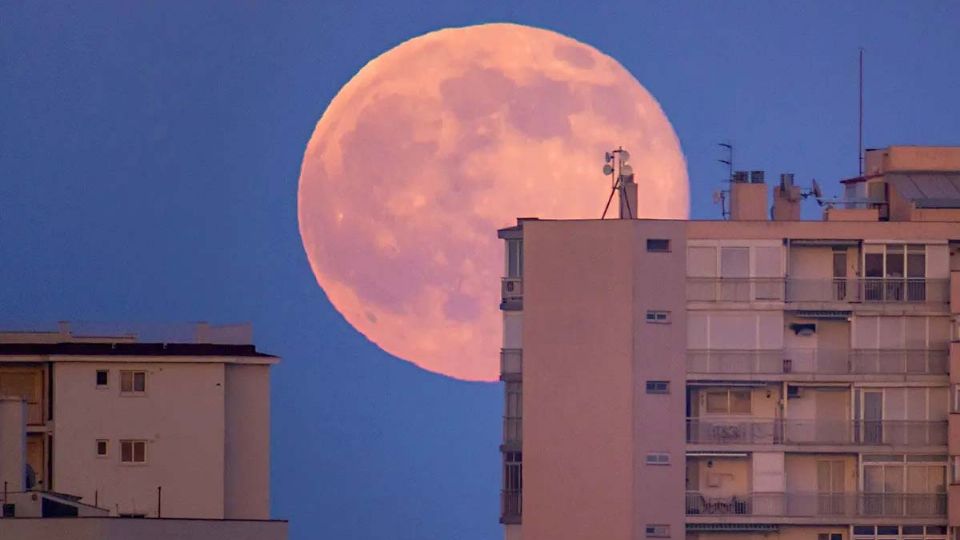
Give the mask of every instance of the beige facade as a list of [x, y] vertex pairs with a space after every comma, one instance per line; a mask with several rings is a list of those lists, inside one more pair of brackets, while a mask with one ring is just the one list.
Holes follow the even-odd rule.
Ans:
[[[179, 518], [265, 520], [270, 516], [269, 479], [269, 368], [279, 359], [257, 352], [252, 345], [217, 339], [205, 324], [196, 330], [208, 340], [173, 343], [140, 342], [132, 335], [75, 338], [68, 330], [54, 333], [5, 333], [0, 336], [0, 394], [17, 397], [24, 411], [25, 426], [10, 422], [0, 424], [0, 441], [12, 440], [19, 428], [25, 435], [23, 459], [29, 466], [28, 483], [10, 491], [30, 490], [64, 493], [118, 516]], [[7, 410], [0, 401], [0, 414]]]
[[[765, 184], [732, 185], [731, 221], [584, 220], [570, 221], [525, 220], [499, 233], [507, 247], [501, 306], [505, 318], [501, 377], [505, 384], [504, 471], [501, 518], [507, 539], [542, 540], [673, 538], [810, 538], [818, 540], [939, 540], [958, 537], [960, 502], [952, 495], [960, 457], [960, 378], [960, 218], [960, 149], [898, 147], [867, 153], [868, 176], [846, 181], [848, 199], [825, 210], [825, 221], [769, 220]], [[787, 183], [774, 190], [774, 197], [797, 197], [797, 201], [775, 201], [774, 217], [792, 216], [801, 190]]]
[[36, 518], [0, 519], [0, 537], [22, 540], [162, 540], [174, 538], [178, 540], [286, 540], [288, 533], [287, 521], [229, 520], [195, 520], [170, 518], [156, 519], [120, 519], [104, 517], [85, 517], [81, 518]]

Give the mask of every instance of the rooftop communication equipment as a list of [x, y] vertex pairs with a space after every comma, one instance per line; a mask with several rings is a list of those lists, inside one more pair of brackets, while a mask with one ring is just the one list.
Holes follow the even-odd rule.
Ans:
[[629, 165], [630, 153], [621, 147], [618, 148], [605, 153], [605, 163], [602, 169], [603, 175], [611, 177], [611, 192], [605, 205], [601, 219], [605, 219], [614, 195], [619, 193], [621, 204], [621, 217], [632, 218], [636, 217], [635, 209], [631, 207], [630, 200], [627, 193], [627, 184], [633, 184], [633, 168]]

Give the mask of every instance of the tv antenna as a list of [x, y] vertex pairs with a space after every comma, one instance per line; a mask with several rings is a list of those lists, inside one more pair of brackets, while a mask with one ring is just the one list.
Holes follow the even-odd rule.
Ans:
[[615, 194], [619, 193], [620, 197], [621, 203], [626, 205], [626, 213], [628, 218], [635, 218], [634, 211], [630, 207], [629, 199], [625, 191], [625, 181], [632, 181], [633, 171], [632, 167], [628, 162], [631, 153], [619, 146], [617, 149], [609, 151], [605, 153], [605, 163], [602, 170], [604, 175], [611, 177], [611, 192], [606, 203], [601, 219], [605, 219], [607, 213], [610, 205]]
[[[728, 170], [728, 175], [725, 181], [728, 185], [733, 179], [733, 145], [730, 143], [718, 143], [718, 145], [726, 150], [727, 154], [726, 159], [718, 159], [717, 161], [725, 165]], [[729, 195], [729, 188], [717, 190], [713, 194], [713, 203], [721, 205], [721, 214], [723, 219], [729, 219], [729, 212], [727, 208], [726, 202]]]

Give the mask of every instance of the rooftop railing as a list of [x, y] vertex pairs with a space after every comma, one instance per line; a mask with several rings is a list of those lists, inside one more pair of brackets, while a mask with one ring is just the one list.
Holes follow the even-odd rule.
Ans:
[[923, 447], [947, 445], [947, 421], [881, 420], [822, 420], [786, 419], [740, 419], [728, 418], [687, 418], [687, 443], [695, 444], [736, 445], [771, 444], [800, 445], [837, 445]]
[[692, 373], [723, 374], [787, 374], [791, 373], [806, 374], [917, 374], [944, 375], [948, 373], [949, 355], [946, 349], [784, 349], [759, 350], [692, 349], [687, 352], [687, 370]]
[[706, 302], [743, 302], [766, 301], [809, 302], [905, 303], [946, 303], [949, 299], [949, 279], [940, 279], [892, 277], [888, 278], [836, 278], [832, 279], [758, 278], [689, 277], [687, 281], [687, 300]]
[[696, 491], [686, 492], [686, 514], [690, 516], [711, 515], [731, 516], [796, 517], [817, 517], [826, 516], [849, 517], [938, 517], [947, 515], [947, 497], [945, 493], [876, 493], [854, 492], [838, 493], [794, 492], [757, 492], [725, 496], [715, 496]]

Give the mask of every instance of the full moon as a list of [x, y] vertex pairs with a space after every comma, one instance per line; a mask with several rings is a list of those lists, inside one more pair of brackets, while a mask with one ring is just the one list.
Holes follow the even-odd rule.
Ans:
[[639, 193], [637, 216], [644, 218], [687, 218], [689, 193], [685, 163], [676, 134], [656, 100], [618, 62], [590, 46], [551, 31], [511, 24], [487, 24], [436, 31], [408, 40], [369, 62], [341, 89], [320, 118], [306, 148], [299, 181], [298, 208], [300, 233], [313, 273], [334, 306], [353, 327], [389, 353], [433, 372], [464, 380], [489, 381], [498, 379], [501, 342], [500, 279], [504, 272], [504, 247], [495, 230], [515, 224], [517, 216], [547, 219], [599, 219], [612, 187], [602, 172], [604, 152], [621, 146], [629, 151]]

